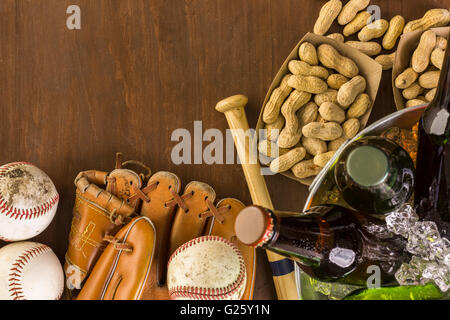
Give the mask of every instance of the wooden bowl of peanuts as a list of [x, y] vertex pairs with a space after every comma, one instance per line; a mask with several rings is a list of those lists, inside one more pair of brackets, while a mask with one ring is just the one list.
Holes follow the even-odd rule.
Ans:
[[258, 148], [261, 165], [268, 165], [273, 173], [279, 173], [309, 186], [338, 149], [345, 141], [354, 137], [366, 126], [377, 94], [382, 74], [382, 67], [370, 57], [343, 43], [324, 36], [307, 33], [292, 51], [276, 75], [268, 91], [261, 110], [256, 129], [259, 134]]
[[408, 107], [412, 107], [418, 105], [427, 104], [433, 100], [436, 92], [448, 38], [450, 33], [450, 27], [442, 27], [438, 28], [432, 28], [424, 31], [420, 30], [406, 33], [401, 38], [398, 47], [392, 74], [393, 87], [395, 103], [398, 110]]

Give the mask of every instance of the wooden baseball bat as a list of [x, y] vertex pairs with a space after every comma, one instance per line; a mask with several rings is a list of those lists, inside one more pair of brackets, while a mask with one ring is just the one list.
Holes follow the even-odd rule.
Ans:
[[[237, 151], [241, 162], [253, 203], [269, 209], [274, 209], [263, 175], [261, 175], [261, 168], [258, 162], [255, 154], [251, 155], [250, 143], [247, 143], [245, 133], [249, 133], [249, 125], [244, 108], [248, 102], [248, 98], [243, 95], [235, 95], [218, 102], [216, 106], [217, 111], [224, 113], [232, 133]], [[296, 284], [294, 270], [292, 261], [282, 256], [267, 250], [266, 249], [267, 256], [273, 272], [273, 278], [278, 299], [283, 300], [299, 300]], [[251, 159], [254, 161], [247, 161]]]

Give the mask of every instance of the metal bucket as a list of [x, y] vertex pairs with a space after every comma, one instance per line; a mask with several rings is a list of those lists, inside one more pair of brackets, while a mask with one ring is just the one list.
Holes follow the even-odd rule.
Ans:
[[[366, 136], [379, 135], [387, 129], [394, 127], [398, 127], [404, 129], [409, 129], [418, 122], [427, 105], [422, 105], [414, 107], [400, 110], [385, 117], [377, 121], [363, 130], [354, 138], [346, 142], [339, 148], [334, 156], [328, 163], [314, 180], [309, 189], [310, 192], [305, 205], [304, 211], [315, 205], [329, 203], [330, 196], [333, 204], [345, 205], [344, 201], [340, 198], [338, 192], [332, 192], [337, 189], [334, 181], [332, 169], [336, 161], [348, 145], [354, 141]], [[295, 264], [295, 273], [299, 298], [305, 300], [310, 300], [339, 299], [344, 297], [349, 293], [362, 287], [349, 286], [340, 284], [322, 283], [311, 278], [303, 272], [297, 264]]]

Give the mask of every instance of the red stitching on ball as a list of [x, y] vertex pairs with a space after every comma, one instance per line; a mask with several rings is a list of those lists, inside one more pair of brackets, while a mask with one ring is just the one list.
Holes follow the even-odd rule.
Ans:
[[7, 172], [10, 168], [15, 167], [21, 165], [34, 165], [28, 162], [14, 162], [12, 163], [6, 164], [0, 167], [0, 174]]
[[24, 291], [23, 286], [21, 281], [22, 275], [22, 270], [26, 264], [30, 262], [34, 258], [40, 255], [52, 251], [49, 247], [45, 245], [39, 245], [39, 246], [29, 249], [23, 252], [15, 261], [10, 269], [8, 284], [10, 294], [13, 300], [25, 300]]
[[224, 288], [202, 288], [196, 287], [176, 286], [175, 288], [169, 289], [169, 295], [174, 298], [179, 298], [215, 300], [220, 300], [232, 297], [240, 288], [245, 279], [246, 272], [245, 271], [245, 263], [242, 255], [238, 248], [232, 243], [224, 238], [218, 236], [208, 235], [210, 236], [205, 236], [194, 239], [186, 243], [178, 248], [169, 259], [168, 265], [170, 264], [174, 257], [193, 245], [207, 241], [217, 241], [222, 242], [230, 246], [237, 255], [239, 259], [240, 271], [238, 278], [231, 284]]
[[[59, 194], [57, 194], [53, 197], [44, 203], [37, 207], [32, 208], [28, 209], [19, 209], [9, 206], [8, 205], [0, 193], [0, 213], [4, 214], [8, 217], [12, 219], [19, 220], [28, 220], [38, 218], [44, 215], [50, 211], [59, 200]], [[20, 165], [32, 165], [31, 163], [25, 162], [14, 162], [0, 167], [0, 176], [10, 170], [10, 169]]]

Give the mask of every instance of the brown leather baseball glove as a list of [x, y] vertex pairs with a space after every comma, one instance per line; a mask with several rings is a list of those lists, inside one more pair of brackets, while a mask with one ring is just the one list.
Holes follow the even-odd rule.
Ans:
[[[170, 298], [166, 283], [167, 263], [171, 254], [180, 246], [193, 239], [205, 235], [217, 235], [236, 243], [243, 254], [248, 273], [247, 287], [242, 300], [252, 299], [256, 264], [255, 249], [239, 244], [234, 232], [234, 222], [237, 215], [245, 206], [239, 201], [234, 199], [225, 199], [214, 205], [216, 194], [212, 187], [204, 183], [195, 181], [188, 183], [181, 195], [181, 181], [175, 174], [168, 172], [157, 172], [148, 179], [143, 179], [138, 175], [121, 168], [119, 160], [116, 169], [109, 174], [95, 172], [97, 179], [90, 180], [98, 184], [106, 183], [105, 191], [89, 183], [86, 190], [91, 190], [93, 203], [85, 202], [81, 209], [75, 205], [74, 218], [66, 261], [66, 274], [74, 270], [85, 277], [92, 271], [76, 299], [121, 299], [166, 300]], [[116, 207], [106, 209], [104, 204], [97, 201], [97, 194], [116, 203]], [[86, 185], [76, 180], [77, 190], [77, 198]], [[89, 224], [97, 226], [90, 232], [84, 232]], [[139, 224], [134, 224], [138, 218], [131, 219], [136, 216], [137, 211], [140, 216]], [[115, 210], [113, 216], [107, 213]]]
[[[136, 215], [136, 210], [140, 205], [139, 199], [131, 198], [130, 195], [135, 193], [135, 190], [140, 190], [146, 175], [140, 175], [129, 169], [124, 169], [123, 165], [138, 164], [134, 161], [123, 162], [119, 152], [116, 158], [116, 168], [110, 173], [92, 170], [79, 173], [75, 180], [76, 194], [73, 216], [69, 238], [69, 244], [65, 259], [66, 284], [69, 290], [79, 289], [108, 243], [108, 237], [113, 236]], [[148, 177], [151, 171], [144, 165], [139, 164], [148, 171]]]
[[90, 274], [76, 300], [140, 300], [147, 279], [149, 275], [150, 269], [155, 251], [155, 241], [156, 231], [152, 222], [146, 217], [136, 217], [124, 227], [113, 237], [111, 236], [107, 239], [109, 244], [101, 255]]
[[[142, 296], [142, 300], [153, 300], [170, 299], [166, 283], [166, 272], [168, 259], [175, 250], [185, 243], [195, 238], [205, 235], [218, 235], [236, 244], [243, 254], [247, 272], [247, 285], [242, 300], [251, 300], [253, 296], [256, 266], [256, 249], [240, 244], [234, 233], [234, 224], [237, 214], [246, 206], [237, 199], [225, 199], [218, 202], [217, 206], [214, 205], [216, 194], [212, 187], [204, 183], [195, 181], [188, 183], [182, 195], [178, 195], [174, 189], [171, 194], [167, 193], [167, 186], [177, 186], [178, 190], [180, 185], [179, 179], [175, 175], [167, 173], [157, 173], [149, 180], [154, 182], [159, 181], [162, 190], [166, 190], [165, 196], [161, 197], [162, 192], [155, 189], [147, 195], [150, 201], [143, 204], [141, 214], [150, 218], [155, 224], [157, 232], [157, 248], [151, 272]], [[173, 208], [176, 204], [176, 210], [175, 214]], [[163, 202], [172, 196], [171, 200]], [[163, 183], [164, 179], [169, 179]]]

